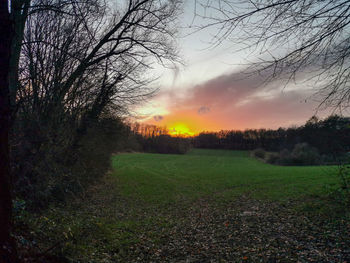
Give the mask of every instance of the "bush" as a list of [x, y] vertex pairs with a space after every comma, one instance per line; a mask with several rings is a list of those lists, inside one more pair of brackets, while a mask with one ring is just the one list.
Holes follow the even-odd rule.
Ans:
[[343, 165], [339, 167], [339, 171], [338, 174], [340, 181], [340, 189], [344, 194], [344, 201], [348, 204], [350, 205], [350, 165]]
[[319, 151], [315, 148], [310, 146], [306, 143], [298, 143], [300, 144], [296, 144], [291, 152], [289, 150], [285, 149], [284, 149], [277, 154], [270, 154], [266, 159], [267, 162], [272, 164], [289, 165], [311, 165], [320, 164], [322, 159], [318, 152]]
[[[16, 197], [27, 201], [28, 207], [42, 208], [46, 206], [51, 202], [60, 202], [64, 201], [68, 195], [73, 195], [83, 190], [89, 184], [93, 182], [105, 174], [110, 167], [110, 160], [111, 154], [117, 151], [123, 151], [128, 149], [137, 150], [141, 148], [130, 128], [123, 123], [121, 119], [110, 117], [106, 117], [89, 123], [86, 132], [78, 137], [74, 137], [75, 133], [74, 127], [69, 123], [61, 123], [61, 129], [51, 130], [42, 125], [33, 125], [36, 123], [31, 123], [31, 125], [20, 127], [14, 127], [24, 135], [13, 137], [17, 140], [12, 142], [12, 155], [13, 157], [11, 165], [12, 171], [15, 176], [14, 180]], [[74, 138], [80, 138], [74, 142]], [[130, 138], [131, 144], [128, 143]]]
[[266, 156], [266, 162], [270, 163], [271, 164], [278, 164], [280, 157], [278, 153], [268, 153]]
[[327, 187], [329, 191], [329, 197], [336, 202], [349, 209], [350, 207], [350, 165], [340, 165], [337, 172], [338, 178], [339, 180], [337, 184], [331, 185], [327, 185]]
[[312, 165], [319, 164], [320, 162], [320, 156], [317, 149], [308, 145], [307, 143], [300, 143], [295, 145], [293, 150], [291, 154], [291, 160], [292, 164], [303, 165]]
[[260, 148], [253, 150], [253, 152], [252, 153], [254, 157], [262, 159], [265, 159], [266, 153], [264, 149]]
[[292, 157], [291, 158], [291, 153], [288, 149], [284, 149], [280, 151], [278, 155], [278, 160], [276, 160], [276, 163], [283, 165], [293, 164]]

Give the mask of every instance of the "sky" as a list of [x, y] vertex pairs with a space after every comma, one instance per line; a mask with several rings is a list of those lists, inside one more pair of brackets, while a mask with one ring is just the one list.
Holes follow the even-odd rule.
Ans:
[[297, 83], [290, 83], [286, 86], [282, 79], [263, 84], [266, 76], [256, 75], [248, 76], [242, 73], [243, 65], [250, 57], [248, 51], [236, 52], [239, 48], [228, 41], [218, 47], [210, 48], [210, 42], [215, 32], [214, 28], [191, 34], [191, 29], [187, 27], [193, 23], [198, 24], [203, 22], [198, 17], [194, 17], [194, 1], [186, 1], [184, 12], [179, 20], [182, 21], [178, 42], [180, 53], [185, 65], [180, 65], [175, 69], [154, 68], [160, 77], [158, 82], [159, 92], [150, 100], [134, 109], [142, 122], [167, 127], [170, 131], [184, 133], [191, 135], [204, 131], [235, 130], [288, 127], [295, 125], [301, 125], [315, 114], [322, 118], [329, 115], [329, 111], [316, 111], [319, 104], [318, 98], [313, 95], [315, 90], [302, 80]]

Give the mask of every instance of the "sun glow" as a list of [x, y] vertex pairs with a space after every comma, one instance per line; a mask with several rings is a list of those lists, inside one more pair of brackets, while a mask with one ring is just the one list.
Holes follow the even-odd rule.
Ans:
[[195, 135], [193, 134], [195, 133], [190, 131], [190, 130], [185, 124], [181, 123], [176, 123], [168, 128], [168, 131], [169, 135], [173, 136], [188, 137]]

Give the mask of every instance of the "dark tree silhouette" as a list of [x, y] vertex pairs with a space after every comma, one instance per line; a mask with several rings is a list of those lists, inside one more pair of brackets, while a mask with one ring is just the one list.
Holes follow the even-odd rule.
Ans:
[[96, 119], [106, 107], [120, 111], [151, 95], [154, 90], [150, 88], [151, 79], [145, 75], [146, 70], [150, 69], [155, 61], [162, 63], [171, 62], [177, 59], [176, 49], [173, 44], [174, 29], [172, 26], [180, 1], [168, 1], [140, 0], [128, 1], [117, 11], [113, 11], [101, 0], [74, 3], [61, 9], [65, 13], [58, 15], [55, 11], [39, 12], [29, 17], [24, 36], [25, 40], [21, 62], [21, 86], [17, 95], [22, 104], [20, 111], [25, 112], [33, 112], [43, 118], [52, 120], [55, 115], [67, 114], [74, 119], [79, 119], [81, 131], [85, 130], [86, 123], [91, 119]]
[[16, 253], [14, 243], [10, 235], [12, 227], [11, 220], [12, 199], [11, 198], [11, 179], [9, 165], [9, 140], [10, 120], [11, 112], [9, 92], [9, 83], [10, 61], [11, 43], [13, 35], [13, 27], [9, 12], [8, 1], [6, 0], [2, 0], [0, 3], [0, 78], [0, 262], [16, 262]]
[[[0, 249], [2, 257], [11, 250], [10, 238], [11, 226], [11, 180], [9, 165], [11, 161], [9, 157], [9, 131], [12, 123], [10, 139], [16, 142], [16, 146], [11, 147], [11, 152], [21, 163], [17, 166], [29, 164], [26, 170], [32, 177], [36, 176], [30, 158], [43, 159], [46, 155], [45, 150], [57, 147], [63, 156], [77, 144], [78, 138], [84, 134], [90, 121], [97, 123], [102, 115], [125, 112], [129, 106], [145, 98], [154, 91], [150, 87], [151, 78], [147, 78], [146, 72], [156, 62], [164, 65], [178, 60], [173, 38], [176, 30], [173, 26], [181, 4], [181, 0], [130, 0], [118, 2], [118, 6], [113, 6], [113, 2], [98, 0], [1, 0], [0, 64], [0, 151], [0, 196]], [[55, 154], [55, 161], [61, 159]], [[17, 179], [23, 174], [16, 174]]]
[[317, 148], [321, 154], [338, 156], [343, 155], [350, 150], [350, 118], [333, 115], [323, 120], [313, 117], [302, 126], [298, 127], [285, 128], [280, 128], [276, 130], [262, 129], [255, 130], [251, 129], [243, 131], [230, 131], [210, 132], [202, 133], [194, 138], [194, 143], [195, 147], [204, 148], [214, 148], [240, 150], [251, 150], [261, 148], [270, 151], [280, 151], [284, 149], [292, 150], [296, 144], [307, 142], [311, 146]]

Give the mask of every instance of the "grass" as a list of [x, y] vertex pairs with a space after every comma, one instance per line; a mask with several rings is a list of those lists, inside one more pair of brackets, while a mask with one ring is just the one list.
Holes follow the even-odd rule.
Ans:
[[332, 166], [307, 166], [299, 167], [270, 165], [250, 157], [248, 152], [240, 151], [212, 150], [194, 149], [186, 155], [178, 155], [146, 154], [141, 153], [133, 154], [121, 154], [113, 157], [113, 167], [114, 171], [112, 175], [118, 179], [119, 189], [124, 196], [145, 201], [151, 204], [167, 204], [175, 202], [191, 201], [196, 198], [204, 196], [213, 195], [229, 200], [234, 197], [243, 193], [248, 193], [254, 198], [284, 201], [288, 199], [302, 199], [306, 197], [321, 196], [326, 193], [325, 184], [337, 184], [336, 167]]
[[[264, 163], [250, 156], [249, 152], [239, 151], [211, 150], [194, 149], [185, 155], [130, 153], [119, 154], [112, 157], [112, 170], [102, 183], [89, 190], [86, 196], [61, 207], [53, 207], [37, 215], [24, 215], [22, 220], [29, 226], [31, 236], [43, 251], [48, 250], [61, 258], [59, 262], [65, 262], [63, 258], [69, 262], [134, 262], [136, 257], [144, 253], [137, 248], [138, 244], [151, 244], [156, 250], [157, 244], [167, 244], [167, 237], [172, 236], [175, 226], [188, 226], [191, 216], [198, 207], [198, 201], [203, 199], [215, 206], [219, 207], [233, 201], [244, 193], [253, 199], [282, 202], [294, 200], [301, 204], [310, 199], [321, 200], [327, 193], [326, 185], [337, 185], [336, 167], [328, 166], [293, 167], [276, 166]], [[324, 206], [320, 203], [319, 207], [309, 206], [310, 210]]]

